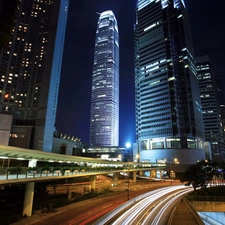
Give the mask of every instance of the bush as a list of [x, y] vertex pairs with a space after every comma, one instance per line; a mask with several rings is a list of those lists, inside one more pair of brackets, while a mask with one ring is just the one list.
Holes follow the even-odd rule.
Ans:
[[225, 196], [225, 186], [214, 186], [216, 187], [212, 187], [196, 190], [196, 191], [189, 194], [190, 195], [201, 195], [206, 196], [204, 195], [211, 196]]

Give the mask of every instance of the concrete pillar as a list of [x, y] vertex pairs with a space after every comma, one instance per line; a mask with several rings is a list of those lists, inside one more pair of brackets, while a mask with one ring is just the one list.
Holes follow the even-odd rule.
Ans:
[[157, 177], [156, 176], [156, 171], [155, 170], [151, 170], [150, 173], [150, 179]]
[[136, 179], [137, 172], [135, 170], [133, 173], [133, 183], [136, 183], [137, 180]]
[[34, 193], [34, 187], [35, 183], [33, 182], [28, 182], [27, 184], [26, 182], [25, 194], [24, 198], [23, 213], [23, 214], [21, 215], [30, 217], [32, 214], [33, 199]]
[[162, 179], [162, 176], [163, 170], [160, 170], [160, 179]]
[[113, 176], [113, 186], [119, 185], [118, 184], [119, 173], [114, 173]]
[[139, 171], [139, 176], [143, 176], [143, 171]]
[[96, 175], [92, 175], [94, 176], [91, 176], [91, 192], [94, 193], [95, 192], [96, 182]]
[[164, 140], [164, 149], [166, 149], [167, 148], [166, 137]]

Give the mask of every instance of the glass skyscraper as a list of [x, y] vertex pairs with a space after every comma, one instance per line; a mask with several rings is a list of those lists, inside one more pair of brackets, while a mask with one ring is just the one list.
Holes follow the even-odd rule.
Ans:
[[135, 78], [136, 132], [140, 161], [146, 161], [155, 162], [165, 160], [173, 162], [175, 158], [183, 165], [188, 165], [205, 158], [204, 145], [204, 129], [201, 104], [192, 41], [191, 32], [188, 15], [183, 1], [179, 0], [139, 0], [137, 6], [136, 12], [135, 35]]
[[218, 88], [216, 82], [215, 76], [212, 65], [208, 56], [202, 56], [196, 58], [197, 64], [197, 71], [198, 79], [200, 90], [200, 95], [203, 113], [203, 118], [205, 129], [205, 139], [211, 143], [212, 149], [212, 157], [213, 161], [217, 161], [220, 162], [224, 160], [225, 145], [224, 140], [224, 133], [221, 114], [220, 109], [218, 94]]
[[93, 147], [112, 146], [118, 146], [119, 124], [119, 35], [117, 21], [112, 11], [108, 10], [100, 14], [98, 21], [96, 34], [95, 45], [94, 59], [92, 79], [91, 109], [90, 116], [90, 132], [89, 145]]
[[7, 46], [3, 48], [0, 58], [0, 113], [13, 115], [13, 125], [9, 144], [19, 147], [24, 147], [39, 150], [48, 151], [52, 151], [52, 144], [57, 105], [61, 68], [67, 17], [69, 0], [47, 0], [43, 1], [33, 0], [20, 0], [18, 3], [17, 12], [14, 25], [12, 32], [12, 37]]

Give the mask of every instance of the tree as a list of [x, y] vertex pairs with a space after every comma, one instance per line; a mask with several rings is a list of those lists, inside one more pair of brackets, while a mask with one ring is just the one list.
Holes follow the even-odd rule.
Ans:
[[186, 169], [186, 171], [181, 175], [180, 180], [182, 182], [187, 182], [193, 186], [193, 187], [195, 191], [197, 187], [205, 188], [212, 179], [214, 174], [213, 163], [211, 163], [207, 161], [201, 161], [196, 164], [192, 165]]

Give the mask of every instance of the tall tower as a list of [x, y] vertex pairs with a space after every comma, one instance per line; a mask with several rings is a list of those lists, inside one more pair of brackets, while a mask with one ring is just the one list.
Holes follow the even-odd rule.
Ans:
[[198, 79], [200, 90], [200, 94], [203, 113], [203, 119], [205, 127], [205, 139], [211, 143], [212, 149], [212, 157], [213, 161], [221, 162], [224, 160], [225, 152], [224, 133], [222, 121], [222, 117], [220, 107], [218, 95], [219, 95], [219, 90], [218, 92], [219, 87], [217, 87], [216, 82], [215, 76], [212, 65], [208, 56], [202, 56], [196, 58], [197, 64], [197, 69]]
[[173, 163], [175, 158], [183, 165], [188, 165], [205, 158], [205, 154], [203, 148], [204, 133], [201, 104], [195, 65], [194, 54], [192, 44], [191, 31], [187, 12], [183, 1], [179, 0], [139, 0], [137, 4], [136, 13], [135, 36], [135, 77], [136, 133], [139, 153], [141, 161], [147, 161], [156, 162], [164, 159]]
[[90, 134], [89, 145], [94, 147], [113, 146], [118, 146], [119, 124], [119, 35], [117, 21], [112, 11], [108, 10], [100, 14], [97, 27], [95, 43], [94, 61], [92, 79], [91, 111], [90, 114]]
[[69, 0], [48, 0], [44, 1], [28, 0], [18, 1], [17, 13], [14, 19], [15, 20], [12, 32], [12, 37], [7, 46], [3, 47], [3, 52], [0, 58], [0, 112], [4, 114], [9, 114], [13, 115], [13, 125], [9, 145], [47, 151], [51, 151], [56, 113], [63, 51]]

